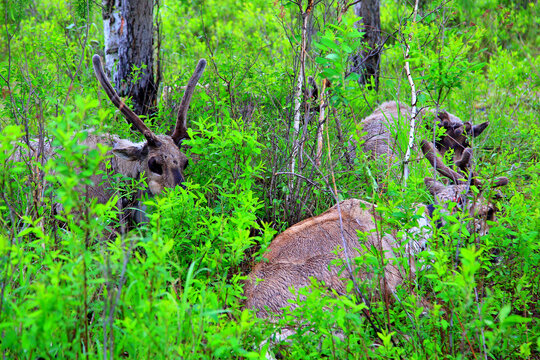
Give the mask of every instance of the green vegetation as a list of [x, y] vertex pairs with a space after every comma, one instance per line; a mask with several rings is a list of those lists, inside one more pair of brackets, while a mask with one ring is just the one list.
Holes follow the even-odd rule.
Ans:
[[[118, 194], [104, 205], [85, 197], [81, 190], [108, 156], [106, 147], [90, 150], [80, 143], [88, 134], [87, 129], [142, 141], [108, 100], [93, 75], [91, 56], [104, 51], [100, 1], [2, 1], [0, 44], [0, 351], [6, 359], [151, 359], [264, 358], [270, 337], [292, 327], [298, 330], [271, 350], [289, 359], [481, 359], [540, 358], [540, 197], [539, 8], [536, 1], [478, 0], [422, 1], [417, 23], [411, 20], [412, 7], [401, 1], [381, 1], [381, 15], [384, 46], [379, 93], [357, 85], [356, 76], [347, 74], [347, 57], [363, 46], [355, 31], [352, 7], [342, 15], [343, 2], [323, 1], [315, 4], [305, 69], [320, 84], [324, 76], [332, 80], [320, 167], [316, 165], [318, 114], [308, 124], [303, 121], [311, 115], [302, 113], [300, 136], [304, 144], [294, 177], [289, 173], [293, 149], [294, 90], [297, 79], [302, 22], [296, 5], [290, 2], [254, 0], [161, 1], [157, 16], [162, 34], [161, 55], [164, 85], [174, 89], [185, 85], [199, 57], [209, 61], [201, 83], [209, 86], [195, 90], [188, 116], [191, 140], [183, 143], [190, 162], [185, 190], [178, 187], [145, 201], [149, 222], [127, 230], [119, 220], [118, 198], [146, 185], [143, 181], [118, 177], [111, 179]], [[349, 158], [350, 139], [362, 134], [360, 122], [380, 102], [397, 99], [409, 104], [411, 91], [403, 68], [406, 42], [410, 44], [411, 71], [419, 93], [419, 106], [443, 107], [465, 121], [490, 122], [488, 130], [473, 142], [475, 170], [485, 179], [507, 175], [510, 185], [500, 189], [498, 220], [487, 235], [471, 238], [462, 218], [448, 214], [444, 227], [435, 232], [429, 247], [418, 259], [427, 265], [397, 291], [398, 301], [372, 301], [369, 312], [381, 330], [376, 333], [364, 313], [366, 305], [354, 296], [328, 296], [326, 288], [316, 283], [296, 308], [275, 321], [261, 320], [242, 306], [243, 282], [252, 265], [259, 261], [274, 235], [301, 220], [319, 214], [334, 204], [334, 182], [340, 199], [355, 197], [376, 203], [387, 223], [406, 229], [416, 215], [411, 203], [432, 202], [422, 180], [433, 173], [418, 148], [413, 149], [410, 177], [405, 188], [397, 168], [388, 170], [387, 162], [372, 160], [360, 152]], [[182, 90], [162, 97], [151, 126], [157, 133], [166, 133], [175, 123], [174, 106], [182, 97]], [[58, 155], [48, 160], [36, 154], [50, 142]], [[375, 274], [381, 274], [379, 260], [367, 256], [363, 260]], [[406, 147], [408, 128], [394, 128], [400, 146]], [[44, 139], [29, 147], [23, 139]], [[421, 298], [432, 305], [422, 309]]]

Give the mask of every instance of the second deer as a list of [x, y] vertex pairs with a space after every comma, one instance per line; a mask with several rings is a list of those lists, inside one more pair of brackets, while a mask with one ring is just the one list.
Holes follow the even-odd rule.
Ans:
[[[280, 313], [284, 307], [294, 306], [290, 301], [297, 298], [297, 294], [291, 291], [310, 285], [312, 277], [323, 283], [325, 287], [340, 294], [346, 294], [347, 283], [354, 276], [360, 281], [369, 282], [374, 293], [381, 289], [377, 297], [393, 293], [402, 282], [416, 271], [414, 256], [428, 246], [434, 225], [431, 220], [433, 206], [424, 206], [423, 215], [410, 231], [413, 239], [410, 243], [404, 244], [395, 234], [397, 229], [381, 235], [376, 224], [382, 220], [380, 216], [375, 210], [376, 205], [357, 199], [350, 199], [341, 202], [320, 215], [303, 221], [289, 228], [275, 238], [269, 246], [264, 256], [266, 260], [255, 265], [248, 277], [244, 290], [246, 298], [246, 306], [256, 310], [259, 317], [266, 317], [274, 313]], [[432, 144], [424, 141], [422, 148], [430, 163], [438, 165], [437, 169], [441, 175], [450, 178], [459, 184], [453, 185], [446, 185], [429, 177], [424, 180], [426, 187], [439, 203], [454, 201], [473, 219], [468, 225], [470, 233], [476, 232], [481, 235], [486, 233], [489, 221], [495, 221], [495, 207], [481, 196], [474, 201], [467, 200], [473, 194], [462, 176], [443, 164]], [[384, 275], [377, 279], [373, 273], [354, 265], [354, 260], [372, 249], [376, 249], [384, 258]], [[350, 260], [351, 267], [350, 271], [342, 271], [342, 266], [338, 266], [336, 262], [342, 264]], [[507, 184], [507, 178], [499, 178], [493, 186], [501, 186]], [[405, 258], [409, 260], [407, 268], [402, 267], [399, 258]], [[477, 181], [477, 186], [481, 189], [483, 184]]]

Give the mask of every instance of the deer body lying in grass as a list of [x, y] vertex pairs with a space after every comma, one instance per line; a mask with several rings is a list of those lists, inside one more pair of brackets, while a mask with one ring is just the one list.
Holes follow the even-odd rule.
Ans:
[[[297, 298], [290, 288], [297, 290], [310, 285], [312, 276], [327, 287], [341, 295], [345, 295], [348, 281], [352, 277], [346, 270], [341, 272], [341, 267], [335, 263], [337, 259], [341, 263], [346, 262], [348, 257], [353, 264], [355, 258], [360, 257], [365, 249], [369, 250], [372, 246], [383, 253], [388, 262], [384, 269], [384, 281], [379, 285], [387, 291], [393, 292], [403, 280], [409, 270], [400, 268], [392, 259], [397, 257], [393, 250], [401, 245], [394, 237], [386, 233], [380, 237], [376, 230], [376, 222], [380, 220], [373, 204], [357, 199], [350, 199], [341, 202], [320, 215], [303, 221], [289, 228], [275, 238], [270, 244], [264, 257], [266, 259], [254, 266], [245, 286], [246, 307], [256, 309], [258, 317], [266, 317], [272, 313], [280, 313], [282, 308], [293, 305], [288, 302]], [[360, 273], [359, 276], [364, 280], [370, 280], [373, 276], [367, 273]], [[358, 233], [362, 233], [364, 247], [359, 244]], [[418, 249], [425, 244], [419, 243]]]
[[[417, 225], [410, 230], [414, 239], [407, 244], [402, 244], [402, 240], [397, 238], [395, 230], [382, 234], [376, 224], [382, 220], [375, 210], [375, 205], [358, 199], [350, 199], [341, 202], [319, 216], [307, 219], [289, 228], [275, 238], [270, 244], [264, 257], [268, 261], [262, 261], [254, 266], [245, 285], [246, 306], [256, 310], [259, 317], [266, 317], [273, 313], [279, 313], [283, 307], [294, 306], [289, 301], [296, 299], [296, 294], [290, 291], [292, 286], [296, 290], [311, 284], [310, 277], [313, 277], [338, 294], [346, 294], [347, 283], [354, 275], [358, 281], [371, 281], [371, 290], [382, 289], [378, 296], [391, 295], [404, 280], [416, 272], [414, 256], [427, 246], [434, 226], [431, 222], [433, 206], [425, 206]], [[436, 166], [441, 174], [461, 183], [456, 185], [446, 185], [429, 177], [424, 180], [427, 189], [441, 203], [451, 200], [463, 206], [468, 215], [474, 218], [468, 225], [470, 231], [484, 234], [487, 230], [487, 220], [494, 221], [495, 207], [480, 196], [475, 202], [466, 200], [472, 194], [469, 186], [461, 181], [465, 180], [462, 175], [445, 166], [432, 145], [423, 141], [422, 148], [430, 163]], [[354, 258], [360, 257], [373, 248], [383, 255], [385, 260], [384, 275], [379, 279], [374, 279], [374, 275], [354, 265]], [[350, 261], [352, 273], [348, 270], [342, 271], [338, 263], [346, 262], [348, 257]], [[507, 178], [500, 178], [493, 186], [501, 186], [507, 183]], [[399, 258], [409, 259], [407, 268], [400, 266]]]
[[[394, 160], [398, 151], [395, 139], [392, 135], [390, 129], [395, 128], [400, 124], [404, 127], [407, 122], [403, 121], [411, 116], [411, 108], [403, 103], [394, 101], [390, 101], [382, 104], [370, 115], [361, 121], [363, 131], [368, 133], [361, 138], [365, 141], [362, 146], [364, 151], [369, 152], [376, 158], [385, 155]], [[470, 160], [471, 152], [468, 137], [477, 137], [488, 127], [489, 121], [478, 125], [473, 125], [469, 122], [464, 123], [458, 117], [445, 111], [441, 111], [437, 112], [433, 109], [422, 109], [417, 116], [418, 118], [418, 124], [424, 122], [427, 128], [431, 128], [430, 120], [428, 114], [436, 117], [436, 125], [440, 128], [445, 128], [445, 134], [435, 142], [436, 149], [444, 156], [449, 149], [454, 151], [453, 159], [458, 168], [463, 169]]]

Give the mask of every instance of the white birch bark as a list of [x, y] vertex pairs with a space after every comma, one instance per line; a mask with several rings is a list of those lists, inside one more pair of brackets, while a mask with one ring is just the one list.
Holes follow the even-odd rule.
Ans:
[[[103, 9], [102, 13], [104, 29], [106, 71], [113, 81], [118, 94], [123, 97], [127, 96], [131, 97], [133, 110], [140, 115], [146, 115], [151, 112], [156, 100], [157, 89], [159, 85], [155, 82], [154, 73], [153, 41], [154, 37], [153, 14], [153, 0], [102, 0]], [[132, 72], [136, 69], [141, 69], [134, 79]]]
[[294, 99], [295, 99], [293, 130], [293, 145], [291, 163], [291, 172], [295, 173], [296, 158], [299, 148], [299, 133], [301, 113], [300, 109], [303, 101], [303, 93], [302, 91], [305, 74], [305, 53], [306, 47], [307, 25], [309, 16], [308, 12], [302, 14], [303, 18], [301, 40], [300, 65], [298, 73], [297, 86], [296, 86]]
[[326, 105], [324, 100], [325, 92], [327, 85], [327, 79], [324, 79], [320, 96], [320, 102], [319, 111], [320, 109], [319, 118], [319, 124], [317, 136], [317, 154], [315, 160], [316, 166], [320, 166], [321, 162], [322, 155], [323, 141], [324, 121], [325, 117], [325, 111]]
[[[416, 118], [418, 114], [417, 107], [417, 96], [415, 84], [411, 74], [409, 61], [410, 55], [410, 44], [412, 40], [413, 36], [412, 31], [409, 35], [408, 43], [406, 43], [405, 66], [406, 75], [411, 89], [411, 108], [410, 125], [408, 139], [408, 144], [405, 155], [404, 159], [403, 180], [405, 187], [410, 173], [409, 167], [409, 163], [412, 149], [414, 145], [414, 139], [416, 123]], [[415, 24], [418, 10], [418, 0], [416, 0], [415, 5], [413, 17], [413, 22]]]
[[118, 53], [121, 31], [123, 31], [121, 15], [119, 9], [119, 0], [105, 0], [102, 2], [103, 6], [103, 18], [104, 34], [105, 56], [105, 70], [110, 79], [112, 78], [114, 65], [117, 63], [119, 58]]

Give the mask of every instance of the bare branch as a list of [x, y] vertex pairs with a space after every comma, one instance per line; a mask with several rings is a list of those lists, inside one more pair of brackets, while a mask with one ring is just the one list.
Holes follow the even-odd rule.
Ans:
[[326, 105], [324, 99], [325, 94], [325, 90], [329, 87], [330, 83], [327, 79], [324, 79], [320, 96], [320, 102], [319, 111], [320, 109], [319, 118], [319, 124], [317, 134], [317, 153], [315, 158], [315, 162], [316, 166], [320, 166], [321, 162], [323, 143], [323, 139], [322, 135], [324, 128], [325, 115], [325, 111]]

